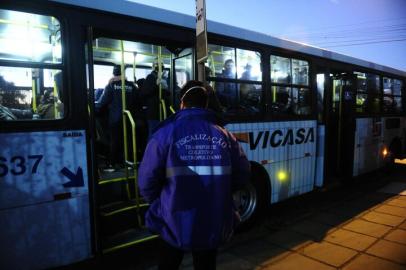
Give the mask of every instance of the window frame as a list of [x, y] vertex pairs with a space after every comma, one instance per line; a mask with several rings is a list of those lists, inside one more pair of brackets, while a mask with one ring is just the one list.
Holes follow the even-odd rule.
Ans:
[[37, 9], [23, 9], [25, 8], [18, 9], [6, 5], [1, 7], [2, 10], [26, 13], [35, 15], [53, 17], [58, 20], [60, 27], [60, 34], [61, 38], [60, 42], [62, 50], [60, 63], [53, 63], [13, 60], [0, 59], [0, 66], [14, 68], [31, 68], [42, 69], [59, 70], [62, 74], [62, 94], [64, 98], [63, 106], [64, 110], [61, 118], [51, 119], [23, 119], [8, 121], [1, 121], [3, 126], [8, 126], [17, 127], [17, 130], [35, 127], [36, 128], [43, 126], [49, 126], [51, 122], [53, 126], [60, 126], [71, 118], [70, 102], [71, 98], [68, 89], [68, 82], [67, 77], [69, 72], [67, 66], [68, 59], [67, 54], [69, 50], [67, 32], [67, 23], [64, 17], [58, 10], [52, 9], [47, 10]]
[[261, 90], [260, 101], [258, 107], [259, 111], [254, 114], [241, 113], [233, 114], [228, 114], [225, 112], [221, 113], [230, 123], [247, 122], [254, 122], [263, 121], [266, 114], [266, 101], [265, 86], [266, 84], [264, 74], [265, 65], [264, 64], [264, 57], [265, 53], [259, 48], [242, 46], [241, 42], [221, 42], [214, 40], [209, 39], [208, 48], [210, 45], [228, 47], [234, 49], [234, 57], [235, 67], [237, 67], [238, 61], [238, 57], [237, 50], [243, 50], [252, 51], [258, 53], [260, 61], [261, 76], [258, 81], [238, 79], [237, 70], [235, 72], [235, 79], [209, 76], [208, 77], [206, 73], [206, 81], [209, 83], [213, 82], [242, 84], [253, 85], [261, 85]]
[[[312, 60], [299, 53], [288, 54], [275, 50], [271, 50], [267, 58], [268, 65], [269, 69], [268, 74], [266, 74], [269, 84], [269, 89], [267, 89], [268, 94], [267, 105], [268, 109], [267, 113], [267, 117], [270, 117], [273, 121], [273, 119], [288, 120], [298, 120], [317, 119], [317, 116], [315, 108], [315, 91], [313, 91], [314, 87], [313, 76], [312, 70], [313, 70], [312, 64]], [[304, 88], [309, 90], [309, 105], [311, 110], [309, 114], [280, 113], [275, 113], [272, 109], [272, 105], [273, 87], [283, 87], [290, 88], [290, 95], [292, 95], [294, 87], [299, 90]], [[274, 56], [288, 58], [290, 61], [290, 75], [291, 73], [290, 83], [282, 83], [272, 82], [271, 72], [272, 68], [271, 57]], [[297, 84], [293, 84], [293, 69], [292, 60], [304, 61], [308, 63], [307, 85]]]
[[[381, 114], [385, 116], [392, 116], [405, 114], [406, 110], [406, 103], [405, 105], [406, 98], [405, 96], [406, 92], [406, 88], [405, 84], [406, 80], [403, 79], [395, 76], [385, 74], [381, 76], [381, 93], [382, 97], [381, 102], [382, 100], [381, 107]], [[384, 78], [393, 80], [397, 80], [401, 82], [400, 95], [390, 94], [385, 94], [384, 91]], [[401, 110], [399, 111], [385, 111], [385, 107], [384, 100], [385, 97], [390, 97], [394, 99], [396, 98], [400, 98], [401, 102]]]
[[[363, 117], [374, 116], [378, 116], [384, 114], [383, 109], [383, 76], [375, 71], [369, 71], [354, 69], [353, 74], [355, 75], [356, 79], [356, 83], [358, 84], [358, 80], [357, 73], [362, 73], [366, 75], [373, 75], [378, 77], [379, 81], [378, 86], [379, 84], [379, 88], [377, 92], [370, 92], [367, 84], [366, 92], [359, 91], [358, 86], [357, 84], [357, 86], [355, 90], [355, 98], [360, 94], [364, 94], [366, 95], [368, 99], [378, 97], [379, 99], [379, 110], [378, 112], [374, 112], [368, 111], [368, 107], [367, 106], [366, 111], [358, 112], [357, 111], [357, 104], [355, 104], [355, 108], [354, 112], [356, 118]], [[366, 81], [368, 82], [367, 78], [366, 76]]]

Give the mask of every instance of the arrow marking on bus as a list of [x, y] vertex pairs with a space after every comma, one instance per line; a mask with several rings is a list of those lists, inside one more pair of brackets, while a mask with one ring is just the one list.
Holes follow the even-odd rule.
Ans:
[[81, 167], [78, 167], [76, 174], [75, 174], [67, 168], [65, 166], [60, 172], [70, 180], [70, 181], [63, 184], [63, 185], [65, 188], [74, 187], [79, 187], [84, 186], [83, 173], [83, 171]]

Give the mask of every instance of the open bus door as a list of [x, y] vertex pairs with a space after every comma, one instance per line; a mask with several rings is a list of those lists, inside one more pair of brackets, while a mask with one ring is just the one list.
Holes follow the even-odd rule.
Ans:
[[171, 98], [172, 104], [171, 111], [173, 108], [172, 114], [175, 111], [179, 110], [180, 102], [180, 95], [179, 97], [181, 87], [188, 81], [194, 78], [193, 58], [192, 49], [190, 48], [186, 48], [182, 49], [171, 50], [174, 55], [172, 62], [171, 73]]
[[[95, 165], [96, 187], [98, 198], [96, 204], [97, 212], [96, 216], [98, 227], [97, 237], [99, 250], [103, 253], [107, 253], [156, 238], [145, 228], [144, 217], [149, 205], [141, 198], [138, 189], [138, 165], [147, 140], [140, 140], [140, 135], [146, 132], [145, 122], [148, 122], [148, 113], [159, 111], [159, 117], [161, 121], [171, 114], [168, 110], [175, 110], [172, 101], [179, 99], [174, 93], [189, 79], [192, 72], [192, 50], [183, 48], [158, 45], [131, 40], [123, 40], [112, 37], [99, 29], [94, 29], [94, 37], [89, 33], [88, 42], [89, 106], [90, 118], [95, 124], [93, 131], [95, 150], [93, 156]], [[104, 104], [103, 99], [106, 83], [110, 86], [114, 81], [113, 91], [121, 91], [121, 103], [116, 99], [114, 114], [116, 114], [118, 104], [122, 109], [122, 128], [121, 135], [123, 142], [123, 150], [124, 162], [118, 166], [106, 166], [112, 151], [102, 151], [109, 148], [103, 141], [111, 142], [112, 134], [107, 140], [103, 140], [103, 134], [108, 136], [114, 132], [112, 125], [102, 125]], [[159, 89], [159, 96], [155, 87], [151, 87], [151, 79], [155, 75], [161, 80], [155, 80]], [[112, 74], [117, 66], [121, 67], [120, 75]], [[109, 105], [108, 109], [109, 117], [113, 106]], [[98, 90], [102, 93], [100, 97], [96, 98]], [[172, 100], [169, 100], [168, 89], [171, 93]], [[139, 89], [133, 89], [137, 82]]]
[[353, 167], [355, 122], [354, 116], [355, 108], [355, 76], [347, 73], [336, 73], [329, 76], [329, 86], [327, 89], [329, 92], [326, 113], [327, 138], [326, 143], [326, 159], [327, 178], [348, 178], [352, 176]]

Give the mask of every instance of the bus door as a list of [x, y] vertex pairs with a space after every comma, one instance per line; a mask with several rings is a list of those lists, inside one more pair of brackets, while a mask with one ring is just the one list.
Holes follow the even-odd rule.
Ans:
[[340, 178], [352, 176], [354, 140], [355, 125], [354, 120], [355, 98], [355, 77], [346, 73], [339, 74], [330, 74], [329, 91], [328, 95], [329, 100], [326, 112], [327, 139], [326, 142], [326, 167], [327, 171], [326, 174], [328, 178], [333, 178], [338, 177]]
[[194, 79], [193, 57], [192, 50], [190, 47], [185, 49], [179, 49], [176, 51], [174, 51], [174, 57], [172, 62], [171, 75], [171, 100], [172, 104], [170, 109], [173, 113], [172, 109], [175, 111], [179, 110], [180, 102], [180, 95], [179, 97], [181, 87], [188, 81]]
[[[185, 74], [191, 74], [192, 66], [192, 55], [185, 50], [179, 50], [179, 54], [174, 54], [174, 50], [165, 46], [131, 40], [123, 40], [107, 36], [102, 31], [97, 29], [94, 37], [88, 37], [89, 67], [89, 78], [94, 84], [89, 84], [90, 92], [94, 91], [91, 105], [95, 105], [95, 149], [94, 158], [97, 172], [98, 214], [98, 238], [102, 254], [143, 242], [157, 237], [146, 230], [144, 222], [145, 213], [149, 206], [141, 197], [138, 191], [137, 176], [138, 167], [152, 122], [165, 119], [169, 114], [168, 110], [172, 102], [169, 98], [170, 90], [180, 86], [190, 78]], [[118, 151], [119, 155], [113, 156], [116, 145], [119, 140], [123, 144]], [[120, 158], [111, 166], [114, 161], [112, 157]], [[120, 132], [120, 135], [114, 134]]]

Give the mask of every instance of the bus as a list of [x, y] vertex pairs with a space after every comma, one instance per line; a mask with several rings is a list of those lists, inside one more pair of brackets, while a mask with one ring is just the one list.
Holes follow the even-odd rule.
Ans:
[[[138, 192], [137, 170], [148, 136], [145, 99], [139, 97], [137, 108], [127, 107], [125, 84], [130, 82], [138, 92], [156, 65], [159, 79], [159, 93], [156, 102], [161, 121], [179, 109], [179, 89], [187, 81], [197, 77], [194, 17], [126, 1], [32, 0], [1, 0], [0, 8], [0, 269], [37, 269], [69, 265], [153, 240], [158, 237], [145, 230], [144, 214], [148, 207]], [[212, 87], [221, 104], [221, 114], [229, 130], [237, 137], [251, 163], [252, 176], [248, 185], [233, 195], [244, 224], [253, 223], [270, 205], [314, 190], [342, 179], [350, 183], [358, 176], [383, 168], [404, 155], [406, 148], [405, 92], [406, 72], [314, 47], [219, 23], [208, 21], [208, 58], [206, 62], [206, 83]], [[114, 66], [120, 66], [122, 121], [123, 160], [121, 166], [110, 170], [106, 167], [111, 143], [110, 128], [106, 123], [106, 113], [97, 109], [98, 98], [111, 79]]]

